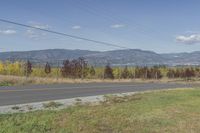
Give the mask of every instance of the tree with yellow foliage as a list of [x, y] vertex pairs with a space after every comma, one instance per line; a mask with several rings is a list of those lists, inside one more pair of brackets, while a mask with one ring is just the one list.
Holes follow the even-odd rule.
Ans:
[[0, 74], [4, 74], [5, 71], [3, 62], [1, 60], [0, 62]]

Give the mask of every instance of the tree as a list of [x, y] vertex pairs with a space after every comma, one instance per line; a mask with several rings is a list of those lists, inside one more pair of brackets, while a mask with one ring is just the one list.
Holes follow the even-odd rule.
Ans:
[[154, 78], [157, 79], [161, 79], [163, 76], [160, 69], [158, 67], [156, 70], [155, 68], [154, 76], [155, 74]]
[[155, 66], [147, 70], [147, 78], [152, 79], [161, 79], [162, 77], [161, 70], [160, 72], [159, 66]]
[[47, 62], [45, 66], [45, 73], [47, 74], [51, 73], [51, 67], [49, 63]]
[[167, 73], [167, 77], [170, 78], [175, 78], [175, 71], [173, 69], [169, 69]]
[[192, 69], [186, 68], [185, 73], [185, 77], [187, 80], [190, 79], [190, 78], [195, 76], [194, 70], [191, 68]]
[[128, 67], [126, 65], [121, 75], [121, 77], [125, 79], [129, 78], [129, 74]]
[[0, 61], [0, 74], [4, 74], [4, 66], [3, 62]]
[[61, 69], [61, 73], [63, 77], [69, 77], [71, 73], [71, 69], [70, 62], [69, 60], [64, 60], [63, 63], [63, 65]]
[[32, 72], [32, 65], [30, 61], [28, 60], [26, 64], [25, 65], [25, 72], [26, 76], [29, 76]]
[[200, 77], [200, 69], [197, 67], [195, 67], [195, 77]]
[[20, 62], [16, 61], [17, 62], [13, 62], [11, 65], [11, 70], [10, 70], [12, 75], [20, 75], [20, 70], [21, 66]]
[[107, 79], [114, 79], [113, 71], [109, 64], [105, 66], [104, 73], [104, 78]]
[[83, 78], [87, 76], [88, 72], [88, 66], [86, 62], [85, 60], [84, 62], [84, 58], [77, 58], [79, 59], [74, 59], [70, 61], [69, 60], [65, 60], [63, 63], [63, 67], [61, 68], [61, 72], [63, 77], [76, 78]]
[[136, 66], [134, 70], [134, 78], [140, 78], [140, 70], [139, 66]]
[[95, 74], [95, 70], [93, 66], [91, 66], [89, 72], [91, 76], [94, 76]]
[[181, 77], [181, 71], [177, 68], [175, 72], [174, 73], [174, 77], [177, 78]]
[[88, 65], [83, 57], [79, 57], [78, 60], [79, 66], [80, 64], [80, 69], [79, 73], [80, 73], [82, 79], [87, 76], [88, 68], [89, 70]]
[[115, 79], [120, 79], [121, 77], [121, 68], [119, 67], [115, 67], [113, 70], [113, 74]]

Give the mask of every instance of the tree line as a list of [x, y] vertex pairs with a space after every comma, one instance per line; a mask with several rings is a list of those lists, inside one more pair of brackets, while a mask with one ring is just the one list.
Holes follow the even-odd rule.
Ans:
[[198, 68], [188, 68], [182, 69], [184, 68], [180, 68], [178, 69], [169, 69], [167, 73], [167, 77], [170, 78], [182, 78], [191, 79], [193, 77], [199, 77], [200, 75], [200, 69]]
[[104, 67], [94, 67], [90, 65], [86, 62], [84, 58], [77, 58], [79, 59], [68, 60], [64, 60], [62, 64], [56, 68], [56, 67], [47, 62], [45, 64], [42, 68], [35, 67], [31, 62], [32, 61], [22, 62], [13, 62], [15, 63], [6, 62], [4, 63], [0, 62], [0, 74], [10, 75], [27, 76], [32, 76], [30, 75], [37, 76], [53, 76], [57, 75], [58, 77], [71, 78], [92, 78], [113, 79], [138, 79], [136, 78], [145, 79], [161, 79], [162, 77], [175, 78], [181, 78], [190, 79], [193, 77], [200, 77], [200, 68], [198, 67], [176, 67], [168, 68], [164, 66], [143, 67], [139, 66], [135, 67], [127, 67], [129, 66], [121, 67], [112, 67], [108, 64]]

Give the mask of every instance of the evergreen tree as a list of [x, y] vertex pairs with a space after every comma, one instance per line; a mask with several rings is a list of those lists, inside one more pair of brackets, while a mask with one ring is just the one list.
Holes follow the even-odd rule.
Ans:
[[129, 78], [129, 74], [128, 67], [126, 65], [121, 75], [122, 77], [122, 78], [126, 79]]
[[45, 73], [47, 74], [51, 73], [51, 67], [49, 63], [47, 62], [45, 66]]
[[25, 72], [26, 76], [29, 76], [32, 72], [32, 65], [30, 61], [28, 60], [26, 64], [25, 65]]
[[104, 78], [107, 79], [114, 79], [113, 71], [109, 64], [105, 66], [104, 73]]

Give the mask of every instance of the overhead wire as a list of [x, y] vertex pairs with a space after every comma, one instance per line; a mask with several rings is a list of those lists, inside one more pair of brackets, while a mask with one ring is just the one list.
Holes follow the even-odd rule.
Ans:
[[20, 26], [30, 28], [35, 29], [46, 32], [54, 34], [68, 37], [76, 39], [84, 40], [85, 41], [92, 42], [98, 44], [105, 45], [109, 46], [116, 47], [124, 49], [131, 49], [131, 48], [119, 45], [112, 43], [101, 41], [88, 38], [78, 36], [69, 34], [56, 31], [42, 28], [29, 25], [20, 23], [17, 22], [4, 19], [1, 19], [0, 17], [0, 22], [8, 23], [11, 24]]

